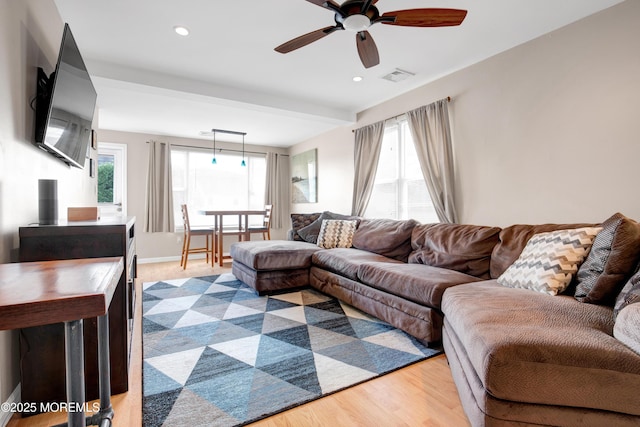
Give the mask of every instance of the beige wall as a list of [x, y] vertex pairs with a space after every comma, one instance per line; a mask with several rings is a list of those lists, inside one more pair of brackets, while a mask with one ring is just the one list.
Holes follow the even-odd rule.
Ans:
[[[0, 0], [0, 177], [0, 264], [17, 260], [18, 227], [38, 221], [38, 179], [58, 179], [59, 218], [66, 218], [66, 208], [70, 206], [96, 206], [96, 180], [89, 178], [88, 167], [84, 170], [68, 167], [59, 160], [32, 145], [34, 129], [34, 114], [29, 105], [36, 92], [36, 67], [43, 67], [48, 74], [52, 72], [56, 62], [64, 25], [52, 0]], [[17, 332], [0, 332], [0, 402], [6, 401], [19, 382], [18, 352]]]
[[291, 156], [313, 149], [317, 149], [318, 181], [318, 203], [292, 203], [291, 212], [298, 213], [305, 213], [320, 212], [326, 210], [347, 214], [351, 213], [353, 177], [353, 134], [350, 129], [345, 127], [334, 130], [295, 146], [290, 149]]
[[[212, 141], [145, 134], [100, 130], [98, 134], [100, 142], [120, 143], [127, 145], [127, 214], [137, 218], [136, 229], [136, 237], [137, 251], [140, 262], [167, 260], [179, 260], [182, 246], [182, 232], [176, 233], [143, 233], [144, 223], [146, 184], [146, 178], [148, 162], [148, 146], [147, 141], [154, 140], [172, 144], [211, 148]], [[255, 146], [247, 144], [244, 148], [248, 151], [263, 152], [269, 151], [286, 154], [287, 149], [261, 146]], [[217, 141], [217, 148], [239, 150], [240, 146], [236, 143], [229, 143], [222, 141]], [[286, 230], [272, 229], [272, 238], [285, 238]], [[228, 252], [228, 246], [233, 240], [229, 236], [229, 240], [225, 242]], [[181, 218], [176, 218], [176, 225], [181, 222]]]
[[[461, 222], [505, 226], [513, 223], [583, 221], [601, 221], [617, 211], [640, 221], [640, 199], [636, 194], [640, 176], [637, 165], [640, 154], [640, 125], [638, 104], [640, 93], [640, 1], [631, 0], [431, 83], [360, 113], [355, 128], [388, 118], [448, 96], [452, 98], [450, 108], [456, 158], [457, 200]], [[317, 147], [324, 161], [319, 162], [319, 203], [310, 210], [318, 211], [326, 209], [344, 211], [350, 210], [352, 169], [345, 166], [353, 159], [353, 137], [350, 128], [342, 128], [295, 146], [292, 153]], [[302, 211], [303, 207], [295, 205], [293, 211]]]

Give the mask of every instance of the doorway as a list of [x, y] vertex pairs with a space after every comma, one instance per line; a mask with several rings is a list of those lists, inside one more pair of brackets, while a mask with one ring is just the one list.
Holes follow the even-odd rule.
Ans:
[[127, 216], [126, 195], [126, 177], [127, 145], [123, 144], [103, 142], [99, 142], [98, 147], [98, 206], [101, 217]]

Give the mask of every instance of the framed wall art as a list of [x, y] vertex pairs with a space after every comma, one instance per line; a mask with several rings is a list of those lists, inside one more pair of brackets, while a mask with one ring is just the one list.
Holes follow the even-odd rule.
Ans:
[[293, 156], [291, 157], [292, 203], [317, 203], [317, 150], [313, 149]]

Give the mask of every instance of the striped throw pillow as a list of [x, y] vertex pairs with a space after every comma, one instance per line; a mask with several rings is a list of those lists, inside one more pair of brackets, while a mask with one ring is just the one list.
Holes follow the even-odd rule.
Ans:
[[318, 246], [326, 249], [335, 248], [347, 248], [352, 247], [352, 242], [357, 226], [357, 221], [353, 220], [323, 220], [317, 241]]
[[528, 289], [556, 296], [567, 288], [580, 265], [584, 261], [590, 250], [594, 240], [601, 227], [584, 227], [536, 234], [530, 238], [518, 259], [498, 278], [498, 283], [508, 287]]

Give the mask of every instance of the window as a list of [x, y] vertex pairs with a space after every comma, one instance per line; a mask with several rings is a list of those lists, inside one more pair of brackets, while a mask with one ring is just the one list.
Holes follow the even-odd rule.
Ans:
[[[181, 218], [180, 205], [186, 203], [190, 208], [189, 217], [192, 225], [208, 225], [212, 224], [212, 218], [197, 214], [197, 210], [202, 209], [218, 210], [247, 209], [263, 209], [266, 180], [266, 158], [262, 155], [245, 154], [246, 166], [241, 166], [242, 156], [238, 153], [216, 153], [217, 164], [212, 164], [212, 154], [210, 150], [187, 149], [173, 146], [171, 150], [174, 214], [176, 219]], [[225, 225], [237, 226], [237, 218], [225, 218]], [[181, 229], [181, 221], [176, 221], [176, 226]]]
[[425, 183], [409, 128], [406, 120], [400, 120], [387, 125], [385, 129], [374, 187], [365, 215], [371, 218], [414, 219], [422, 223], [433, 223], [439, 221]]

